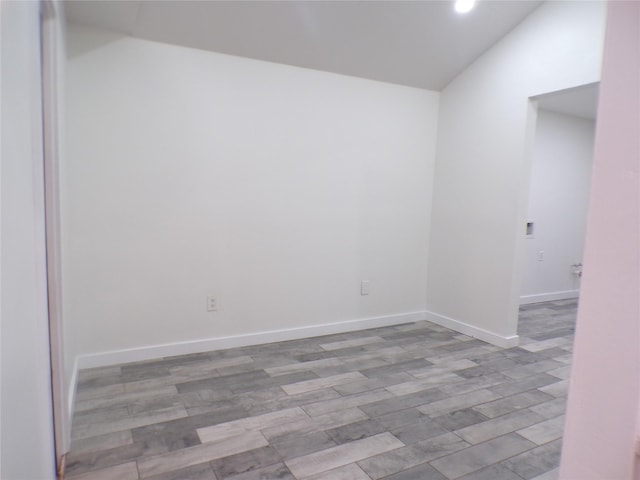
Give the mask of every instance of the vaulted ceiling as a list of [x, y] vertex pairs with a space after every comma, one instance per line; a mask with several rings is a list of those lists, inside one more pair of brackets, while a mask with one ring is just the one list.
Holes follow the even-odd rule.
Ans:
[[153, 1], [124, 1], [65, 1], [68, 21], [109, 29], [134, 37], [252, 58], [433, 90], [441, 90], [457, 75], [538, 7], [543, 2], [526, 0], [518, 1], [480, 0], [474, 10], [464, 15], [456, 14], [451, 0], [435, 1], [268, 1]]

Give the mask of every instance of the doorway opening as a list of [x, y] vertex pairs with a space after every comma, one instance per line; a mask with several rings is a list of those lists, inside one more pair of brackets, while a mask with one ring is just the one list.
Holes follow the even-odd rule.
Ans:
[[537, 113], [530, 155], [531, 162], [528, 201], [522, 239], [522, 279], [520, 293], [520, 305], [526, 305], [554, 301], [577, 299], [579, 294], [592, 164], [598, 92], [598, 83], [546, 94], [532, 98]]
[[531, 98], [535, 119], [529, 147], [530, 164], [527, 201], [520, 245], [522, 268], [518, 322], [518, 333], [525, 348], [528, 341], [545, 342], [545, 334], [555, 347], [567, 349], [567, 362], [570, 363], [582, 271], [582, 261], [593, 160], [595, 128], [598, 102], [598, 82], [570, 89], [545, 94]]

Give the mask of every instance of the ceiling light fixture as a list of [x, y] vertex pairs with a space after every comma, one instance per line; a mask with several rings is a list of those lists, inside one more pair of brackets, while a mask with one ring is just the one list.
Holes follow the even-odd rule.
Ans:
[[476, 1], [477, 0], [456, 0], [454, 7], [456, 11], [457, 12], [462, 14], [463, 13], [467, 13], [472, 10], [475, 5]]

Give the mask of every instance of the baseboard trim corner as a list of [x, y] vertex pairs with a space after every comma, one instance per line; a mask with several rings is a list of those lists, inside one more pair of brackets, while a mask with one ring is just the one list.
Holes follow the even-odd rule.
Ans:
[[519, 345], [519, 335], [503, 336], [498, 334], [466, 323], [434, 312], [426, 311], [428, 321], [478, 339], [502, 348], [510, 348]]
[[426, 316], [425, 310], [400, 314], [352, 320], [332, 323], [285, 329], [266, 331], [240, 335], [179, 342], [86, 354], [77, 357], [77, 369], [93, 368], [181, 355], [185, 355], [232, 348], [270, 343], [367, 329], [425, 320]]
[[549, 292], [549, 293], [526, 295], [522, 295], [520, 298], [520, 305], [524, 305], [544, 302], [577, 298], [579, 297], [579, 290], [566, 290], [568, 291]]

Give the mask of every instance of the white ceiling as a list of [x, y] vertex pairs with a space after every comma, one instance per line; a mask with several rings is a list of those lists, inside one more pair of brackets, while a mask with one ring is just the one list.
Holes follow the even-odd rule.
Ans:
[[458, 74], [540, 5], [543, 1], [481, 0], [473, 11], [463, 16], [454, 12], [453, 1], [384, 1], [190, 1], [133, 1], [86, 0], [65, 2], [68, 21], [110, 29], [140, 38], [360, 77], [439, 91]]
[[599, 84], [592, 84], [575, 88], [547, 94], [534, 98], [538, 101], [539, 108], [592, 120], [596, 120], [598, 102]]

